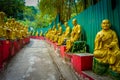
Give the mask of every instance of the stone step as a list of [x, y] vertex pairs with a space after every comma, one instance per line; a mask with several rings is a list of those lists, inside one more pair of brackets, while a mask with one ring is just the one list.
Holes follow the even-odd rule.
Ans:
[[85, 70], [87, 71], [82, 71], [81, 76], [87, 79], [88, 80], [113, 80], [110, 76], [104, 75], [99, 75], [95, 74], [92, 70]]

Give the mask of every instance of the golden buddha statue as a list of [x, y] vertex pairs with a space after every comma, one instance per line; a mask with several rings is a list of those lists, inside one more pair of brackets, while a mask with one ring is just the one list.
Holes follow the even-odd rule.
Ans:
[[38, 31], [36, 31], [36, 36], [39, 36]]
[[3, 36], [3, 26], [1, 24], [0, 29], [0, 38], [4, 37]]
[[4, 33], [6, 33], [5, 30], [4, 25], [4, 21], [5, 13], [4, 12], [0, 12], [0, 38], [4, 38], [6, 34]]
[[56, 33], [56, 35], [54, 35], [54, 42], [57, 42], [59, 38], [59, 37], [62, 33], [62, 28], [60, 24], [61, 23], [56, 24], [58, 25], [58, 29]]
[[24, 36], [26, 37], [30, 36], [31, 33], [28, 31], [28, 26], [26, 26], [24, 27], [25, 31], [24, 29], [26, 35]]
[[[9, 25], [7, 21], [2, 28], [3, 30], [4, 37], [5, 39], [9, 39], [9, 36], [8, 36], [10, 33]], [[3, 27], [4, 27], [4, 28], [3, 29]]]
[[57, 30], [55, 25], [54, 25], [50, 32], [50, 40], [54, 40], [55, 35], [57, 34]]
[[62, 33], [62, 28], [59, 22], [58, 25], [57, 35], [61, 35]]
[[23, 34], [23, 38], [27, 37], [26, 36], [25, 26], [22, 25]]
[[16, 28], [15, 29], [16, 39], [18, 39], [20, 38], [19, 35], [20, 37], [19, 33], [19, 29], [18, 31], [19, 25], [18, 21], [17, 23], [16, 21], [15, 24]]
[[49, 39], [49, 35], [51, 30], [51, 27], [46, 33], [45, 37]]
[[16, 27], [15, 24], [15, 19], [13, 18], [9, 20], [8, 21], [9, 26], [8, 24], [10, 31], [10, 32], [9, 36], [10, 40], [15, 40], [16, 39], [15, 28]]
[[67, 22], [64, 23], [66, 29], [64, 33], [60, 36], [58, 41], [58, 45], [62, 45], [65, 39], [68, 39], [70, 34], [70, 27], [69, 27]]
[[4, 12], [0, 12], [0, 26], [4, 24], [4, 20], [5, 14]]
[[43, 36], [43, 33], [41, 29], [40, 34], [40, 36]]
[[19, 39], [23, 39], [24, 37], [24, 28], [21, 24], [20, 28], [20, 32], [21, 36], [20, 35], [21, 38]]
[[21, 33], [22, 24], [21, 24], [18, 22], [16, 22], [16, 29], [17, 27], [16, 32], [17, 36], [16, 34], [17, 39], [22, 39], [22, 31]]
[[66, 52], [68, 52], [71, 48], [73, 44], [73, 42], [78, 40], [80, 38], [81, 28], [79, 24], [77, 24], [77, 20], [75, 19], [74, 18], [72, 22], [74, 26], [72, 29], [72, 30], [71, 34], [70, 39], [67, 40], [66, 45]]
[[116, 34], [115, 31], [114, 31], [110, 29], [111, 25], [109, 20], [108, 19], [104, 19], [106, 20], [103, 20], [101, 24], [102, 28], [102, 30], [97, 33], [95, 40], [95, 41], [94, 56], [98, 62], [102, 63], [109, 64], [109, 65], [111, 69], [120, 73], [120, 52], [118, 44], [118, 39]]

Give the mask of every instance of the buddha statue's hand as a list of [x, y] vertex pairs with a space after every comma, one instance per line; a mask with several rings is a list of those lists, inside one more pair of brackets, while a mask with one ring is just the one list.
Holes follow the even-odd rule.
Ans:
[[102, 34], [101, 34], [97, 37], [98, 41], [101, 41], [104, 35]]
[[105, 48], [108, 49], [112, 48], [112, 46], [110, 45], [105, 45]]
[[74, 42], [74, 39], [71, 39], [71, 42]]

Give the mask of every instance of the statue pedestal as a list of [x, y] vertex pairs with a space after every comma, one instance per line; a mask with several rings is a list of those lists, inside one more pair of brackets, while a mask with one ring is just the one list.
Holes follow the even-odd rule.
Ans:
[[18, 41], [20, 46], [19, 45], [20, 49], [23, 48], [24, 44], [23, 46], [23, 39], [19, 39]]
[[2, 56], [2, 49], [3, 49], [2, 45], [2, 41], [0, 41], [0, 69], [2, 69], [2, 65], [3, 61]]
[[57, 43], [53, 43], [54, 49], [55, 50], [58, 48]]
[[3, 40], [2, 43], [3, 44], [2, 47], [3, 47], [2, 51], [2, 55], [3, 61], [5, 61], [9, 58], [10, 54], [10, 41], [6, 40]]
[[19, 45], [17, 40], [15, 41], [14, 42], [15, 53], [17, 53], [19, 50]]
[[[109, 76], [106, 75], [103, 75], [101, 76], [101, 75], [98, 75], [91, 70], [86, 70], [81, 72], [80, 76], [82, 78], [82, 80], [117, 80], [117, 79], [114, 79]], [[119, 79], [118, 79], [119, 80]]]
[[30, 41], [30, 37], [26, 37], [25, 40], [25, 44], [28, 44]]
[[94, 57], [93, 60], [93, 70], [96, 74], [101, 75], [102, 75], [106, 74], [109, 67], [109, 64], [107, 64], [99, 63]]
[[10, 41], [10, 57], [11, 57], [15, 55], [15, 49], [14, 42], [16, 41]]
[[81, 53], [79, 54], [73, 54], [72, 57], [71, 62], [74, 69], [78, 74], [82, 74], [80, 73], [84, 70], [92, 70], [93, 54], [87, 53]]
[[67, 46], [64, 45], [60, 46], [60, 54], [62, 58], [65, 58], [65, 53], [66, 47]]

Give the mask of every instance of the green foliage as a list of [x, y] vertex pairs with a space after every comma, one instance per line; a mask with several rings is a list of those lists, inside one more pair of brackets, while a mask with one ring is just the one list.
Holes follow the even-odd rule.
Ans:
[[43, 15], [46, 15], [47, 14], [55, 17], [57, 13], [56, 6], [55, 8], [56, 0], [41, 0], [38, 6]]
[[27, 26], [34, 28], [32, 29], [36, 29], [36, 23], [33, 21], [31, 21], [26, 19], [25, 21], [21, 20], [18, 21], [25, 25], [29, 25]]
[[94, 57], [93, 64], [93, 71], [97, 74], [101, 75], [105, 75], [106, 74], [109, 67], [109, 64], [105, 64], [98, 62]]
[[76, 41], [73, 43], [72, 50], [71, 52], [74, 53], [85, 53], [86, 51], [86, 42], [84, 41]]
[[52, 16], [55, 17], [58, 15], [59, 15], [60, 21], [63, 22], [68, 20], [72, 17], [76, 15], [72, 15], [71, 17], [71, 14], [76, 14], [77, 13], [76, 9], [77, 10], [75, 2], [75, 0], [40, 0], [39, 7], [39, 8], [41, 11], [43, 15], [47, 14]]
[[48, 15], [42, 15], [38, 8], [36, 7], [31, 6], [27, 6], [24, 10], [24, 22], [35, 29], [41, 28], [48, 27], [48, 26], [52, 21], [53, 17], [52, 17]]
[[47, 27], [52, 21], [53, 19], [54, 18], [48, 15], [42, 15], [41, 13], [37, 13], [39, 14], [36, 14], [35, 18], [35, 22], [38, 28], [42, 28]]
[[[60, 17], [63, 13], [62, 14], [63, 6], [64, 5], [62, 5], [64, 1], [67, 1], [65, 0], [40, 0], [39, 6], [38, 4], [40, 10], [43, 16], [44, 15], [51, 15], [49, 16], [53, 17], [53, 20], [55, 18], [57, 14], [60, 14]], [[61, 18], [62, 20], [62, 17]]]
[[23, 12], [25, 5], [25, 1], [23, 0], [0, 0], [0, 11], [2, 11], [6, 13], [7, 17], [13, 17], [19, 19], [23, 19]]
[[30, 20], [30, 21], [34, 21], [36, 19], [34, 18], [37, 13], [38, 10], [36, 10], [38, 9], [32, 6], [26, 6], [24, 9], [24, 18]]
[[100, 0], [44, 0], [40, 0], [39, 6], [38, 4], [40, 11], [41, 9], [42, 14], [45, 15], [47, 14], [53, 16], [54, 17], [58, 15], [60, 16], [60, 21], [63, 22], [68, 20], [84, 10], [90, 6], [94, 4], [95, 1], [96, 1], [96, 3]]
[[108, 71], [109, 76], [110, 76], [115, 80], [120, 80], [120, 73], [118, 73], [110, 69]]

